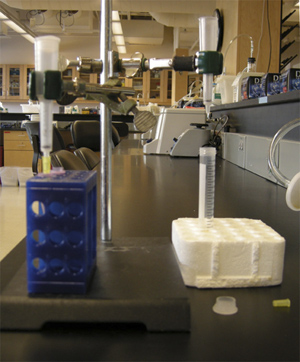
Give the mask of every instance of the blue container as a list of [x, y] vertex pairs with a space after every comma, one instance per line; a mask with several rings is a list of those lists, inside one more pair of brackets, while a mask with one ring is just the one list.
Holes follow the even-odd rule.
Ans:
[[280, 81], [280, 74], [278, 73], [267, 73], [262, 77], [261, 82], [262, 93], [261, 96], [268, 96], [281, 93], [280, 92], [280, 86], [281, 88]]
[[255, 98], [259, 98], [261, 95], [261, 76], [250, 76], [248, 77], [243, 79], [242, 81], [241, 92], [242, 100]]
[[281, 93], [285, 93], [291, 91], [300, 89], [300, 69], [298, 68], [291, 68], [282, 73], [280, 78], [281, 84]]
[[86, 293], [96, 265], [97, 223], [97, 173], [93, 171], [66, 171], [58, 174], [40, 174], [28, 180], [26, 184], [27, 188], [27, 275], [29, 293], [72, 294], [82, 294]]

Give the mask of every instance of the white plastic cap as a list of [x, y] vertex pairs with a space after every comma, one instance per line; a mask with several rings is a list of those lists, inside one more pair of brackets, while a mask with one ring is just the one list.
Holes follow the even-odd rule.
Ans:
[[294, 211], [300, 211], [300, 173], [299, 171], [292, 179], [289, 184], [287, 188], [286, 197], [286, 202], [289, 208]]
[[237, 313], [238, 309], [236, 305], [236, 300], [234, 297], [226, 296], [221, 296], [223, 297], [218, 297], [216, 300], [216, 302], [213, 307], [213, 311], [218, 314], [225, 315], [232, 315], [236, 313]]

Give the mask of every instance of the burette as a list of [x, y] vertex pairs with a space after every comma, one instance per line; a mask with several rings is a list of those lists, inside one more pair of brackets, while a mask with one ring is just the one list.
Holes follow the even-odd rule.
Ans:
[[42, 154], [43, 173], [49, 173], [51, 167], [50, 152], [52, 151], [53, 137], [53, 100], [45, 99], [44, 96], [44, 72], [50, 70], [58, 70], [58, 56], [60, 39], [53, 36], [43, 36], [35, 38], [35, 59], [36, 81], [36, 92], [40, 105], [40, 147]]

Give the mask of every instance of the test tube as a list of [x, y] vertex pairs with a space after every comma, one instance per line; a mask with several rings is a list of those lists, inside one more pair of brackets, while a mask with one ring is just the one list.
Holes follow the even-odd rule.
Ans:
[[213, 227], [214, 207], [215, 181], [215, 169], [216, 149], [212, 147], [201, 147], [200, 150], [199, 180], [199, 204], [198, 215], [201, 226], [206, 227]]
[[[218, 21], [217, 17], [207, 16], [209, 17], [199, 17], [199, 51], [217, 51], [218, 35]], [[206, 110], [206, 114], [209, 115], [210, 111], [210, 107], [212, 103], [212, 94], [213, 78], [213, 74], [203, 73], [203, 101]]]
[[53, 101], [45, 99], [43, 93], [44, 84], [43, 84], [44, 72], [48, 70], [58, 70], [58, 56], [60, 39], [58, 37], [50, 36], [44, 36], [35, 38], [35, 59], [36, 83], [36, 91], [40, 106], [40, 148], [43, 155], [42, 157], [43, 171], [45, 173], [50, 173], [50, 152], [52, 151], [53, 135]]

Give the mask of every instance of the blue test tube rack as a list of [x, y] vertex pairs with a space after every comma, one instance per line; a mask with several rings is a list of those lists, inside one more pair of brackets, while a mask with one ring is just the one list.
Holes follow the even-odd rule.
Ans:
[[92, 278], [96, 263], [97, 229], [97, 173], [93, 171], [65, 171], [58, 173], [40, 174], [28, 180], [26, 185], [27, 189], [27, 270], [28, 294], [85, 294]]

